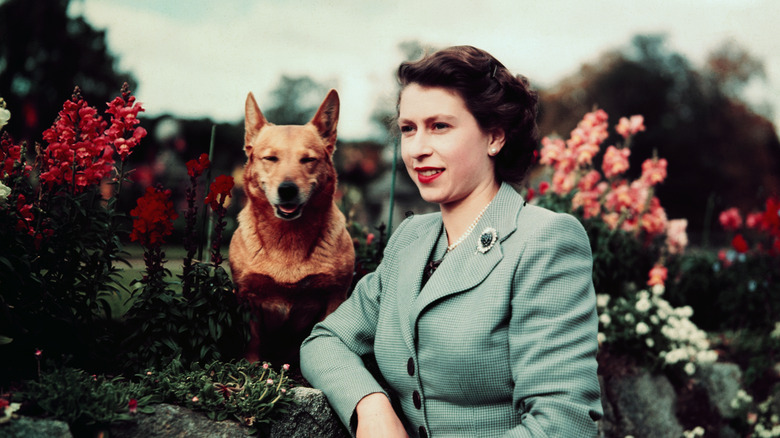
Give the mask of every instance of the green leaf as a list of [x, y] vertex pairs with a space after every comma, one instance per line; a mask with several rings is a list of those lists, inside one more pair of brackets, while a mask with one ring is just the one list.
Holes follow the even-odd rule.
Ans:
[[6, 336], [0, 335], [0, 345], [5, 345], [10, 344], [13, 340], [14, 339]]

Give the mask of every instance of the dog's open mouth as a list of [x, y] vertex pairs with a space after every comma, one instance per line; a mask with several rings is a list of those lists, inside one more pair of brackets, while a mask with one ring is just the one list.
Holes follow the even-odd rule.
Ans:
[[301, 212], [303, 208], [303, 204], [287, 203], [275, 205], [276, 209], [276, 216], [282, 219], [289, 220], [295, 219], [300, 216]]

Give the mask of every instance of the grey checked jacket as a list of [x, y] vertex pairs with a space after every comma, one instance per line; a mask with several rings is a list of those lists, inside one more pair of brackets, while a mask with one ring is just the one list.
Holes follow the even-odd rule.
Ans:
[[[353, 411], [361, 398], [373, 392], [385, 392], [402, 412], [398, 412], [411, 436], [446, 437], [596, 437], [596, 420], [602, 416], [596, 359], [598, 327], [592, 277], [592, 259], [588, 238], [581, 224], [570, 215], [554, 213], [525, 203], [512, 187], [504, 183], [470, 237], [447, 255], [421, 291], [421, 276], [442, 227], [440, 213], [413, 216], [405, 220], [391, 237], [378, 270], [360, 280], [350, 298], [314, 329], [301, 348], [301, 371], [313, 386], [322, 390], [341, 419], [354, 432]], [[482, 229], [495, 228], [499, 240], [485, 254], [476, 250]], [[389, 388], [387, 392], [360, 358], [372, 353]]]

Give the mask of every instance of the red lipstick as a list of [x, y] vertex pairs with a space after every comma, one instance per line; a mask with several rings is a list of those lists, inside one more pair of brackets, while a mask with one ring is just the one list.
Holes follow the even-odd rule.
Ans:
[[[443, 169], [437, 168], [423, 167], [425, 168], [416, 168], [418, 181], [423, 184], [427, 184], [430, 183], [440, 176], [443, 172]], [[431, 173], [430, 171], [435, 171], [435, 173]], [[422, 172], [426, 173], [424, 176]]]

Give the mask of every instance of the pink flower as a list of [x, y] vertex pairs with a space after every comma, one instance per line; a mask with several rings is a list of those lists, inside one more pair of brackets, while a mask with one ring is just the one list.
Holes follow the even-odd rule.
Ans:
[[763, 226], [764, 212], [754, 212], [749, 214], [748, 214], [745, 220], [745, 224], [748, 228], [753, 229], [761, 229]]
[[581, 207], [583, 208], [583, 215], [585, 219], [598, 216], [601, 212], [600, 195], [598, 191], [588, 190], [581, 190], [576, 193], [572, 199], [572, 209], [575, 210]]
[[269, 386], [274, 384], [274, 383], [273, 379], [269, 378], [268, 380], [267, 378], [266, 384], [269, 385]]
[[611, 179], [625, 172], [629, 167], [629, 163], [628, 159], [630, 155], [630, 149], [625, 148], [623, 149], [618, 149], [613, 146], [609, 146], [606, 151], [603, 159], [602, 168], [605, 176], [609, 179]]
[[615, 128], [618, 133], [625, 138], [645, 130], [645, 127], [643, 123], [643, 115], [634, 115], [629, 118], [623, 117], [620, 119], [618, 124]]
[[137, 413], [137, 407], [138, 403], [136, 399], [130, 399], [128, 403], [129, 412], [133, 415]]
[[642, 165], [642, 174], [641, 179], [649, 185], [652, 186], [657, 184], [663, 182], [667, 175], [667, 160], [662, 158], [660, 159], [647, 159]]
[[550, 186], [550, 184], [546, 181], [544, 181], [540, 183], [539, 188], [539, 194], [543, 196], [544, 195], [545, 195]]
[[648, 286], [663, 285], [667, 278], [668, 272], [667, 268], [660, 265], [655, 265], [649, 273], [649, 279], [647, 283]]
[[607, 226], [613, 231], [617, 226], [620, 218], [620, 214], [616, 212], [610, 212], [602, 214], [602, 219]]
[[289, 371], [290, 368], [290, 364], [284, 364], [282, 367], [283, 370], [285, 371]]
[[[366, 237], [366, 244], [370, 246], [375, 238], [375, 235], [372, 233], [368, 233]], [[287, 366], [289, 369], [289, 365], [288, 364], [284, 365]]]
[[266, 370], [269, 368], [269, 364], [267, 363], [263, 363], [262, 367], [265, 371]]
[[667, 227], [666, 232], [667, 236], [666, 243], [668, 250], [670, 254], [681, 254], [687, 246], [688, 240], [686, 229], [687, 227], [687, 219], [675, 219], [667, 222]]
[[662, 234], [666, 230], [667, 218], [665, 211], [661, 206], [658, 198], [654, 197], [651, 202], [651, 205], [648, 212], [642, 215], [641, 222], [642, 227], [649, 237], [651, 237]]
[[552, 186], [554, 192], [562, 195], [568, 194], [575, 186], [575, 182], [576, 174], [574, 173], [559, 169], [554, 172], [552, 179]]
[[197, 396], [193, 396], [191, 400], [193, 400], [191, 401], [195, 403], [199, 402], [199, 398]]
[[739, 211], [735, 206], [720, 213], [719, 218], [720, 223], [723, 228], [727, 231], [735, 231], [742, 226], [742, 219]]
[[579, 189], [584, 191], [593, 190], [600, 181], [601, 179], [601, 174], [596, 170], [591, 170], [581, 178], [578, 184]]
[[40, 358], [42, 355], [42, 350], [40, 349], [36, 349], [34, 355], [37, 357], [35, 358]]
[[566, 144], [562, 139], [555, 137], [544, 137], [542, 140], [542, 146], [539, 163], [543, 165], [555, 166], [563, 157], [566, 151]]

